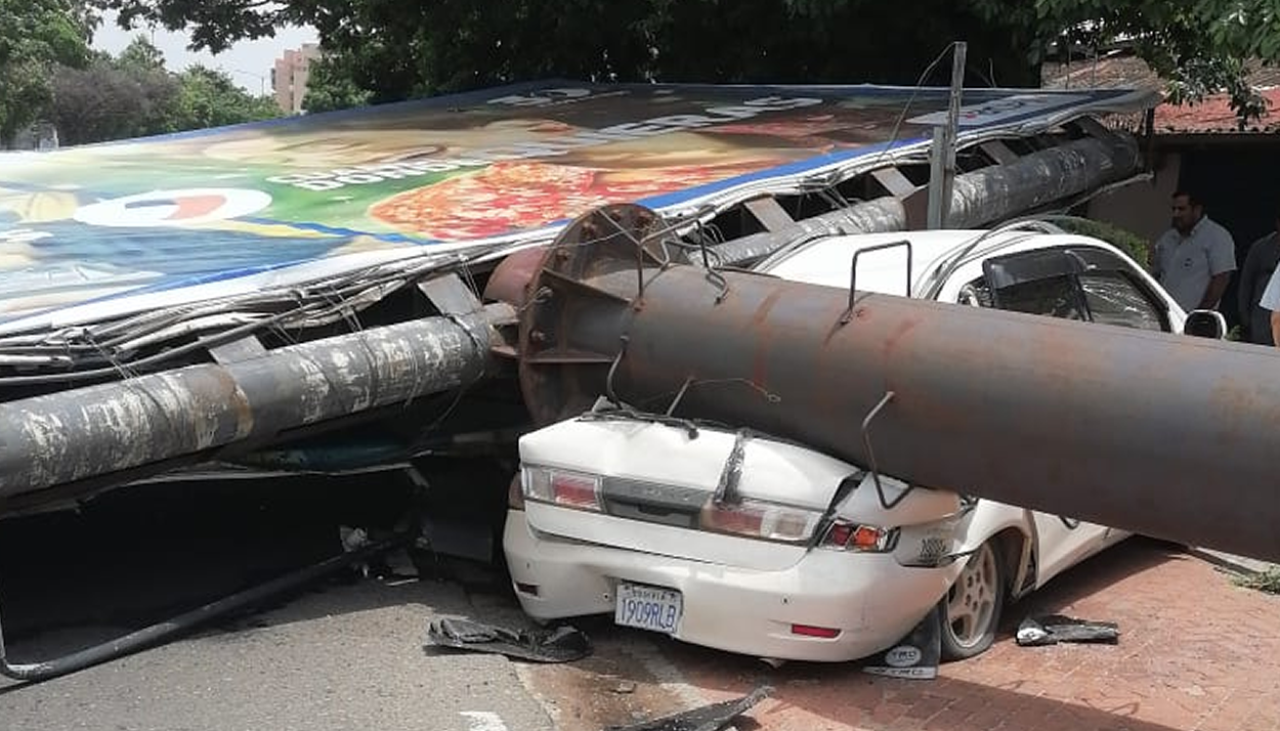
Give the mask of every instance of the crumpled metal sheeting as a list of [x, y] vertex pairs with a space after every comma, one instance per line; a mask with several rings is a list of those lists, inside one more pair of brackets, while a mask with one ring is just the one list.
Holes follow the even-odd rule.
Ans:
[[746, 696], [733, 700], [712, 704], [662, 718], [624, 726], [608, 726], [603, 731], [720, 731], [726, 728], [738, 717], [745, 713], [762, 700], [770, 695], [772, 688], [768, 686], [761, 686]]
[[573, 662], [591, 654], [591, 646], [587, 636], [575, 628], [565, 625], [549, 631], [516, 630], [484, 624], [464, 619], [447, 618], [431, 622], [427, 634], [430, 646], [501, 655], [530, 661], [550, 663]]
[[1117, 623], [1089, 621], [1060, 615], [1048, 615], [1041, 617], [1029, 617], [1021, 623], [1016, 634], [1016, 643], [1021, 646], [1038, 646], [1058, 644], [1062, 642], [1081, 643], [1097, 643], [1114, 644], [1118, 642], [1120, 632]]

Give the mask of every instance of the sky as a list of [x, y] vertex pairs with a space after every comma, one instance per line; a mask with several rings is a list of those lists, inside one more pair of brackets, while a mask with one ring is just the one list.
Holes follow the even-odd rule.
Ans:
[[237, 83], [251, 93], [270, 93], [270, 71], [276, 58], [286, 49], [296, 48], [304, 43], [317, 41], [317, 34], [313, 28], [278, 28], [275, 37], [237, 43], [225, 51], [215, 56], [205, 51], [196, 52], [188, 51], [189, 35], [184, 32], [171, 32], [158, 27], [153, 33], [144, 28], [128, 31], [118, 28], [115, 13], [104, 14], [102, 26], [96, 31], [92, 44], [94, 48], [116, 54], [125, 48], [135, 36], [141, 33], [151, 35], [153, 44], [163, 52], [168, 69], [179, 72], [196, 63], [226, 71]]

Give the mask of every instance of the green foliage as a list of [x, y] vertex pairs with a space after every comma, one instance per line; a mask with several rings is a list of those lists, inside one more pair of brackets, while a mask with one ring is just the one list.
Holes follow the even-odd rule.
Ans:
[[48, 116], [57, 128], [61, 143], [71, 145], [147, 135], [162, 131], [168, 108], [178, 91], [178, 80], [164, 68], [163, 55], [140, 35], [116, 58], [98, 52], [84, 69], [61, 68], [53, 80], [54, 95]]
[[322, 58], [311, 64], [309, 74], [306, 94], [303, 100], [303, 108], [308, 112], [323, 112], [367, 105], [372, 100], [372, 91], [360, 88], [352, 79], [352, 72], [343, 64], [347, 57]]
[[1234, 582], [1239, 586], [1272, 594], [1280, 594], [1280, 567], [1272, 567], [1265, 571], [1256, 574], [1240, 575], [1234, 578]]
[[303, 23], [315, 26], [333, 63], [312, 108], [319, 109], [347, 103], [376, 102], [553, 76], [588, 80], [742, 82], [863, 82], [914, 83], [922, 68], [953, 39], [970, 42], [970, 84], [1036, 85], [1038, 67], [1053, 49], [1094, 48], [1123, 39], [1166, 80], [1174, 100], [1194, 101], [1209, 93], [1228, 91], [1242, 122], [1260, 115], [1264, 101], [1245, 81], [1243, 58], [1280, 63], [1280, 7], [1275, 0], [915, 0], [909, 7], [873, 0], [428, 0], [415, 3], [384, 0], [88, 0], [98, 7], [118, 9], [122, 23], [154, 22], [171, 29], [189, 28], [195, 47], [219, 51], [238, 39], [272, 36], [276, 27]]
[[235, 124], [266, 119], [281, 116], [281, 110], [272, 98], [252, 96], [239, 87], [226, 73], [201, 66], [193, 66], [179, 75], [178, 94], [166, 111], [163, 123], [165, 132], [174, 132]]
[[65, 144], [81, 144], [246, 122], [279, 116], [281, 112], [272, 98], [252, 96], [236, 85], [226, 73], [197, 66], [176, 75], [166, 69], [163, 54], [140, 35], [117, 58], [99, 52], [84, 69], [61, 68], [53, 81], [54, 97], [49, 114]]
[[[94, 0], [121, 9], [123, 19], [155, 20], [171, 27], [188, 23], [197, 44], [217, 49], [238, 38], [267, 34], [272, 25], [301, 21], [318, 28], [323, 48], [351, 86], [369, 92], [366, 97], [323, 83], [311, 110], [355, 100], [375, 103], [539, 78], [557, 77], [595, 81], [656, 81], [839, 83], [858, 82], [915, 83], [921, 71], [956, 37], [968, 40], [973, 84], [984, 85], [991, 79], [1005, 85], [1036, 84], [1037, 72], [1011, 42], [1013, 28], [978, 16], [969, 6], [949, 0], [916, 0], [910, 9], [870, 0], [803, 4], [777, 0], [453, 0], [407, 3], [397, 0], [292, 0], [270, 5], [243, 0]], [[941, 67], [931, 81], [946, 84], [946, 69]]]
[[1108, 223], [1089, 219], [1078, 218], [1066, 220], [1055, 220], [1055, 224], [1068, 232], [1102, 240], [1115, 246], [1120, 249], [1141, 266], [1147, 262], [1150, 243], [1146, 238], [1128, 230]]
[[1245, 59], [1256, 59], [1269, 64], [1280, 62], [1280, 7], [1272, 0], [1036, 0], [1022, 4], [1007, 0], [967, 0], [988, 17], [1009, 18], [1011, 13], [1016, 14], [1015, 24], [1026, 28], [1032, 52], [1042, 56], [1052, 41], [1092, 48], [1121, 39], [1131, 42], [1135, 50], [1167, 83], [1172, 102], [1199, 102], [1207, 93], [1228, 92], [1242, 124], [1266, 111], [1264, 100], [1245, 80]]
[[89, 18], [73, 0], [0, 0], [0, 146], [9, 144], [16, 133], [40, 118], [52, 98], [52, 81], [56, 64], [81, 67], [88, 59], [87, 39], [89, 30]]

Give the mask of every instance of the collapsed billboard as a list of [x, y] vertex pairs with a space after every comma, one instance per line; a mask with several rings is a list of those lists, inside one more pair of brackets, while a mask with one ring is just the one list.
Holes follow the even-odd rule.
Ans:
[[[451, 252], [478, 257], [498, 255], [520, 244], [547, 240], [578, 214], [608, 202], [633, 201], [668, 214], [728, 206], [760, 191], [785, 192], [818, 175], [851, 175], [899, 155], [927, 150], [932, 126], [942, 123], [948, 90], [855, 86], [592, 85], [573, 82], [541, 82], [423, 100], [41, 153], [0, 154], [0, 317], [0, 336], [79, 324], [230, 293], [277, 287], [365, 265]], [[1152, 103], [1147, 93], [1121, 90], [1055, 91], [986, 89], [965, 91], [959, 140], [1037, 131], [1082, 113], [1138, 110]]]

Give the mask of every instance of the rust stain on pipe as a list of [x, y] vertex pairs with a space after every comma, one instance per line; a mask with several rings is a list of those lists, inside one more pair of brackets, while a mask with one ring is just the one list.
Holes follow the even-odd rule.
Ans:
[[[918, 485], [950, 487], [994, 500], [1266, 559], [1280, 559], [1280, 489], [1274, 477], [1273, 458], [1280, 419], [1280, 352], [1223, 342], [885, 295], [859, 294], [856, 318], [838, 325], [848, 306], [848, 292], [735, 271], [709, 273], [692, 264], [638, 264], [624, 237], [606, 247], [584, 247], [570, 237], [557, 243], [569, 258], [547, 257], [533, 285], [552, 294], [523, 313], [521, 330], [547, 332], [548, 339], [522, 354], [521, 383], [531, 412], [543, 423], [578, 414], [606, 389], [606, 378], [623, 401], [663, 411], [687, 380], [693, 379], [676, 412], [770, 432], [866, 467], [861, 421], [891, 389], [898, 396], [876, 418], [871, 432], [882, 471]], [[566, 347], [584, 358], [569, 368], [538, 356]], [[645, 308], [633, 309], [642, 280]], [[617, 206], [610, 216], [638, 218]]]

